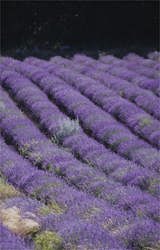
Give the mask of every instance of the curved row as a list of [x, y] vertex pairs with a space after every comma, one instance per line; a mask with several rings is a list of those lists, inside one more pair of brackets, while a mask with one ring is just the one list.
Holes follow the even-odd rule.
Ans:
[[[141, 66], [134, 61], [135, 62], [130, 62], [123, 60], [120, 59], [113, 56], [100, 56], [99, 61], [105, 63], [106, 65], [106, 71], [114, 75], [138, 85], [139, 87], [150, 90], [159, 96], [160, 92], [159, 93], [160, 84], [160, 80], [158, 76], [158, 71], [157, 69], [155, 73], [154, 70], [147, 67], [142, 71], [142, 70]], [[149, 79], [146, 77], [142, 75], [137, 74], [138, 72], [140, 72], [138, 73], [144, 72], [147, 74], [152, 75], [157, 74], [157, 79], [153, 80]], [[110, 58], [112, 58], [112, 62], [110, 62]], [[136, 71], [136, 72], [134, 71], [135, 69]]]
[[[43, 249], [44, 240], [45, 238], [46, 246], [44, 247], [50, 246], [51, 249], [51, 243], [53, 249], [68, 249], [67, 246], [74, 243], [76, 247], [85, 247], [89, 244], [92, 250], [94, 241], [90, 239], [92, 239], [92, 235], [95, 230], [95, 226], [89, 224], [92, 222], [89, 216], [89, 209], [91, 209], [93, 205], [93, 201], [89, 203], [84, 206], [84, 204], [78, 206], [78, 210], [74, 206], [68, 210], [70, 211], [65, 212], [56, 205], [56, 203], [51, 206], [47, 206], [40, 202], [32, 199], [23, 195], [18, 193], [12, 186], [1, 182], [0, 188], [5, 188], [5, 197], [3, 196], [3, 202], [1, 202], [0, 213], [0, 219], [4, 225], [10, 229], [14, 233], [21, 236], [22, 242], [23, 238], [28, 242], [29, 249]], [[97, 244], [101, 239], [101, 243], [103, 246], [105, 242], [102, 238], [102, 236], [109, 241], [114, 240], [105, 232], [100, 229], [99, 233], [95, 239]], [[113, 213], [111, 216], [107, 214], [108, 218], [113, 217], [113, 215], [118, 216], [119, 212], [112, 209], [105, 209], [105, 213]], [[80, 239], [74, 239], [75, 221], [80, 225], [79, 231], [76, 232]], [[88, 218], [89, 222], [84, 218], [79, 219], [78, 212], [81, 212], [88, 213]], [[132, 222], [125, 217], [122, 216], [126, 223]], [[97, 217], [99, 212], [98, 209], [103, 207], [98, 206], [97, 208]], [[95, 220], [94, 215], [92, 215], [95, 224]], [[48, 246], [47, 244], [46, 240], [49, 240]], [[12, 247], [15, 247], [12, 242]], [[30, 235], [31, 239], [28, 239]], [[117, 246], [119, 250], [119, 246], [117, 245]], [[104, 249], [108, 249], [107, 247]]]
[[[139, 190], [138, 188], [129, 186], [125, 187], [121, 184], [116, 182], [111, 178], [106, 178], [102, 173], [98, 173], [96, 169], [91, 169], [89, 166], [81, 164], [77, 161], [68, 153], [58, 149], [50, 143], [48, 141], [33, 125], [30, 121], [25, 118], [24, 116], [20, 117], [20, 113], [17, 109], [17, 114], [14, 106], [8, 98], [4, 96], [5, 110], [2, 114], [1, 128], [3, 129], [3, 132], [11, 137], [14, 143], [18, 144], [19, 146], [23, 146], [23, 136], [21, 136], [21, 131], [27, 133], [27, 140], [29, 144], [25, 141], [26, 146], [24, 154], [32, 161], [37, 164], [42, 168], [50, 170], [49, 171], [62, 177], [68, 182], [83, 190], [101, 198], [107, 201], [116, 207], [125, 209], [129, 207], [134, 213], [138, 213], [139, 207], [144, 206], [141, 204], [145, 204], [144, 209], [149, 216], [153, 216], [153, 212], [151, 206], [154, 202], [155, 204], [159, 201], [146, 193], [146, 194]], [[14, 110], [13, 117], [10, 113], [9, 117], [5, 114], [10, 112]], [[47, 149], [47, 154], [51, 154], [50, 158], [45, 154]], [[14, 120], [15, 113], [19, 117]], [[47, 165], [40, 165], [46, 163], [45, 160], [47, 161]], [[154, 210], [154, 217], [156, 216], [156, 212]], [[18, 133], [15, 132], [18, 128]], [[18, 126], [16, 125], [18, 120]], [[7, 124], [11, 124], [8, 126]]]
[[[153, 91], [156, 95], [160, 95], [159, 89], [160, 85], [159, 78], [155, 79], [150, 79], [144, 76], [140, 75], [136, 72], [129, 69], [128, 68], [128, 62], [126, 62], [120, 59], [115, 58], [115, 57], [110, 55], [104, 56], [100, 56], [99, 60], [96, 60], [92, 58], [85, 55], [81, 55], [77, 54], [76, 56], [75, 54], [72, 60], [76, 63], [80, 63], [86, 66], [92, 67], [94, 69], [105, 73], [107, 78], [110, 80], [110, 75], [116, 77], [120, 81], [124, 80], [124, 82], [126, 81], [131, 87], [131, 84], [140, 89], [143, 93], [146, 89], [147, 93], [149, 90]], [[131, 65], [133, 68], [133, 63]]]
[[[150, 115], [145, 112], [134, 104], [117, 95], [116, 93], [95, 80], [92, 80], [84, 76], [84, 81], [87, 81], [89, 84], [89, 88], [86, 83], [86, 89], [84, 86], [82, 89], [83, 93], [88, 95], [92, 101], [102, 107], [103, 109], [123, 122], [133, 131], [140, 136], [141, 136], [159, 149], [160, 149], [160, 122], [156, 120]], [[76, 69], [82, 70], [81, 64], [74, 64], [69, 60], [61, 58], [56, 58], [57, 64], [59, 65], [63, 65], [68, 63], [68, 67], [72, 70]], [[78, 74], [74, 77], [78, 76]]]
[[[65, 107], [70, 114], [78, 117], [84, 127], [90, 131], [94, 137], [100, 141], [108, 145], [115, 151], [133, 161], [145, 167], [149, 168], [154, 169], [159, 172], [160, 160], [160, 153], [149, 145], [134, 135], [125, 127], [121, 125], [107, 113], [100, 109], [91, 102], [89, 100], [73, 89], [66, 85], [60, 86], [60, 84], [55, 86], [55, 82], [52, 80], [53, 74], [50, 79], [52, 86], [51, 90], [54, 96], [58, 103]], [[61, 70], [55, 70], [55, 67], [51, 64], [39, 59], [32, 59], [36, 63], [41, 64], [46, 67], [50, 67], [50, 70], [57, 72], [63, 71]], [[44, 71], [45, 76], [37, 80], [37, 82], [41, 81], [41, 84], [45, 84], [49, 81], [46, 76], [46, 72]]]
[[[5, 144], [0, 136], [0, 140], [2, 148], [2, 161], [1, 170], [7, 177], [9, 181], [30, 195], [35, 194], [38, 187], [38, 197], [44, 201], [45, 200], [52, 205], [49, 210], [40, 204], [40, 202], [32, 201], [28, 198], [26, 199], [20, 197], [11, 198], [6, 200], [4, 205], [5, 213], [8, 213], [8, 218], [11, 211], [13, 219], [13, 209], [7, 209], [14, 206], [20, 207], [24, 220], [24, 215], [35, 220], [37, 213], [44, 215], [43, 220], [44, 226], [48, 231], [37, 234], [34, 240], [34, 244], [40, 247], [43, 242], [41, 239], [46, 238], [47, 240], [48, 235], [54, 238], [49, 237], [53, 245], [57, 250], [63, 244], [67, 247], [69, 245], [83, 248], [88, 246], [88, 249], [96, 249], [101, 246], [103, 250], [110, 250], [114, 246], [118, 250], [124, 250], [125, 247], [122, 248], [119, 246], [123, 244], [118, 241], [125, 242], [127, 249], [130, 249], [135, 241], [138, 247], [144, 246], [143, 237], [148, 239], [145, 243], [146, 247], [150, 247], [156, 245], [159, 239], [156, 233], [159, 227], [159, 225], [151, 220], [138, 218], [137, 220], [133, 217], [119, 211], [117, 211], [95, 200], [86, 200], [86, 196], [78, 196], [79, 203], [76, 202], [76, 195], [72, 203], [70, 198], [67, 203], [67, 208], [65, 202], [65, 207], [68, 211], [68, 213], [63, 213], [63, 210], [53, 202], [55, 195], [61, 205], [62, 205], [63, 198], [61, 193], [57, 194], [58, 190], [56, 186], [57, 182], [52, 178], [49, 183], [55, 185], [48, 185], [48, 192], [45, 194], [39, 184], [44, 185], [44, 179], [42, 184], [42, 176], [38, 175], [38, 170], [34, 176], [34, 169], [30, 167], [30, 165], [8, 146]], [[8, 235], [2, 230], [0, 233], [1, 246], [4, 245], [4, 249], [9, 249], [7, 247], [16, 247], [16, 249], [33, 249], [30, 247], [26, 248], [23, 240], [11, 233]], [[139, 227], [141, 230], [141, 235], [135, 238], [135, 233]], [[105, 231], [95, 223], [97, 222], [105, 228]], [[54, 233], [53, 234], [53, 229], [57, 231], [61, 237]], [[55, 211], [63, 215], [54, 216]], [[109, 235], [106, 231], [107, 227], [111, 232]], [[6, 236], [10, 238], [10, 242], [6, 241]], [[43, 177], [48, 180], [47, 175], [44, 174]], [[34, 184], [33, 188], [27, 186]], [[41, 179], [38, 182], [36, 176]], [[75, 238], [75, 232], [79, 237]], [[19, 211], [14, 209], [14, 213]], [[81, 217], [79, 222], [77, 217]], [[36, 188], [35, 182], [38, 184]], [[24, 180], [24, 173], [26, 177]], [[53, 209], [54, 213], [51, 215]], [[25, 212], [30, 211], [29, 214]], [[90, 224], [89, 221], [95, 225]]]
[[[111, 116], [107, 114], [97, 107], [86, 98], [76, 91], [70, 87], [63, 81], [61, 86], [59, 81], [58, 86], [52, 76], [48, 78], [47, 71], [42, 71], [39, 76], [31, 77], [35, 82], [46, 86], [48, 82], [50, 86], [50, 91], [59, 105], [63, 106], [71, 115], [78, 117], [84, 127], [92, 132], [92, 136], [94, 136], [99, 140], [108, 145], [114, 150], [120, 154], [136, 162], [145, 167], [157, 170], [159, 172], [159, 168], [160, 154], [154, 149], [144, 142], [140, 140], [132, 134], [130, 132], [127, 128], [119, 125]], [[41, 60], [35, 59], [36, 63], [46, 64], [48, 65], [49, 64]], [[53, 65], [49, 65], [53, 70]], [[10, 63], [12, 64], [12, 59]], [[126, 135], [129, 133], [129, 136]], [[30, 77], [30, 75], [27, 76]]]
[[[124, 215], [128, 215], [122, 212], [122, 218], [120, 211], [113, 210], [112, 208], [108, 207], [104, 203], [85, 195], [84, 193], [77, 191], [70, 187], [64, 184], [63, 181], [31, 166], [30, 164], [8, 146], [4, 142], [2, 138], [0, 137], [2, 152], [1, 170], [2, 172], [12, 184], [31, 196], [34, 196], [54, 208], [60, 209], [60, 212], [65, 213], [59, 219], [53, 218], [49, 216], [50, 221], [51, 225], [47, 224], [47, 217], [45, 224], [50, 229], [54, 227], [59, 231], [60, 236], [64, 231], [64, 239], [67, 240], [68, 235], [68, 244], [74, 241], [74, 237], [72, 229], [72, 224], [75, 222], [70, 218], [75, 218], [75, 220], [81, 222], [81, 229], [78, 236], [82, 236], [79, 243], [86, 245], [91, 243], [94, 250], [96, 246], [100, 244], [105, 249], [110, 249], [113, 240], [118, 250], [122, 248], [118, 246], [116, 239], [112, 234], [113, 233], [109, 233], [107, 227], [104, 231], [103, 227], [103, 223], [107, 222], [107, 218], [112, 218], [112, 212], [116, 217], [113, 219], [112, 224], [113, 228], [120, 225], [118, 223], [129, 223], [129, 221], [132, 221], [132, 216], [125, 219]], [[89, 233], [88, 228], [89, 226], [91, 235], [95, 229], [95, 226], [91, 223], [94, 223], [98, 228], [99, 233], [95, 239], [91, 237], [87, 237]], [[92, 214], [92, 208], [96, 208], [95, 214]], [[88, 217], [82, 216], [88, 212]], [[92, 241], [94, 242], [86, 242], [86, 239]], [[63, 225], [63, 228], [60, 224], [60, 221]], [[83, 236], [86, 231], [86, 237]], [[90, 218], [90, 212], [92, 215]], [[84, 231], [82, 233], [82, 227]]]
[[[126, 69], [126, 76], [124, 73], [124, 77], [127, 77], [127, 68], [128, 70], [128, 76], [133, 73], [137, 76], [137, 81], [135, 80], [136, 83], [138, 80], [139, 84], [144, 84], [143, 83], [143, 81], [149, 82], [153, 84], [153, 87], [156, 82], [157, 81], [152, 80], [151, 82], [151, 79], [158, 79], [159, 77], [159, 73], [157, 69], [158, 65], [159, 64], [155, 64], [155, 66], [151, 60], [150, 64], [151, 62], [153, 65], [149, 67], [147, 66], [149, 65], [144, 65], [143, 62], [141, 64], [141, 60], [136, 58], [133, 59], [135, 60], [127, 60], [126, 61], [125, 56], [123, 60], [111, 55], [108, 55], [104, 56], [100, 56], [100, 61], [108, 64], [113, 65], [122, 66], [122, 68]], [[148, 59], [144, 59], [142, 60], [146, 60]], [[138, 78], [139, 75], [139, 80]], [[148, 61], [147, 63], [149, 63]], [[123, 78], [123, 75], [122, 76]], [[142, 83], [141, 82], [142, 80]]]
[[[10, 146], [5, 143], [2, 137], [0, 137], [1, 149], [1, 161], [0, 170], [5, 178], [29, 197], [22, 197], [13, 190], [4, 187], [0, 177], [0, 197], [2, 201], [0, 205], [0, 221], [12, 231], [14, 225], [10, 223], [10, 219], [17, 224], [23, 216], [23, 223], [19, 224], [19, 229], [23, 234], [24, 226], [34, 227], [35, 232], [29, 240], [26, 236], [22, 246], [27, 250], [48, 248], [70, 250], [68, 249], [91, 250], [121, 250], [159, 249], [160, 236], [159, 215], [159, 194], [158, 174], [123, 159], [117, 155], [117, 162], [112, 159], [116, 154], [112, 153], [103, 146], [90, 137], [86, 136], [83, 130], [79, 127], [78, 120], [70, 120], [64, 112], [75, 116], [71, 108], [71, 114], [66, 106], [61, 107], [61, 99], [54, 98], [56, 93], [64, 89], [72, 90], [66, 83], [53, 75], [50, 75], [42, 69], [22, 63], [22, 67], [16, 65], [16, 70], [32, 79], [45, 94], [24, 77], [12, 71], [8, 71], [8, 66], [0, 66], [1, 79], [5, 88], [10, 93], [10, 97], [0, 86], [0, 129], [7, 142]], [[82, 165], [86, 168], [91, 182], [91, 177], [88, 166], [74, 159], [72, 155], [57, 147], [52, 147], [53, 145], [47, 137], [51, 137], [68, 151], [70, 146], [72, 153], [80, 152], [80, 159], [88, 159], [84, 155], [94, 160], [88, 163], [92, 168], [94, 174], [98, 173], [98, 177], [102, 177], [97, 183], [95, 179], [92, 187], [83, 175], [74, 176]], [[124, 187], [112, 179], [122, 182], [136, 185], [158, 196], [157, 198], [128, 185]], [[105, 176], [92, 167], [98, 167], [108, 174], [107, 182], [104, 181]], [[82, 192], [65, 184], [63, 179], [68, 183], [86, 192]], [[29, 161], [33, 162], [39, 168], [45, 168], [41, 171], [31, 165]], [[105, 199], [106, 201], [90, 196], [87, 192]], [[49, 101], [49, 99], [55, 100], [60, 110]], [[26, 160], [16, 152], [15, 147], [24, 156], [29, 160]], [[110, 164], [110, 158], [114, 163], [114, 170]], [[4, 242], [4, 234], [2, 238], [0, 232], [0, 242]], [[72, 178], [80, 183], [77, 185], [72, 182]], [[93, 164], [97, 156], [98, 162], [97, 166]], [[126, 166], [118, 166], [118, 160]], [[106, 160], [105, 168], [101, 167]], [[82, 143], [87, 144], [83, 149]], [[17, 106], [12, 100], [17, 101]], [[31, 118], [26, 118], [25, 113]], [[86, 187], [82, 185], [84, 180]], [[9, 199], [5, 192], [9, 193]], [[4, 250], [8, 250], [4, 244]], [[101, 154], [99, 159], [98, 150]], [[27, 224], [28, 220], [33, 223]], [[69, 166], [73, 163], [73, 168]], [[69, 167], [69, 172], [65, 169]], [[104, 196], [105, 191], [108, 195]], [[145, 176], [142, 175], [145, 170]], [[17, 249], [21, 247], [18, 244]], [[31, 121], [33, 119], [36, 124]], [[9, 247], [13, 247], [10, 243]]]
[[[54, 134], [63, 146], [68, 148], [75, 154], [90, 165], [98, 168], [106, 173], [111, 175], [111, 177], [118, 181], [120, 181], [125, 184], [139, 185], [142, 189], [146, 189], [152, 193], [158, 196], [158, 184], [156, 175], [147, 169], [143, 170], [138, 166], [133, 163], [121, 158], [116, 154], [108, 150], [102, 145], [97, 142], [93, 139], [88, 137], [80, 128], [74, 131], [67, 129], [70, 129], [64, 126], [63, 130], [59, 125], [63, 125], [63, 121], [67, 121], [67, 125], [68, 127], [72, 125], [69, 119], [67, 120], [67, 116], [66, 116], [59, 111], [57, 107], [52, 104], [43, 93], [30, 82], [23, 79], [17, 80], [17, 78], [19, 75], [13, 72], [8, 72], [5, 74], [15, 77], [16, 87], [16, 91], [14, 87], [13, 82], [7, 81], [6, 85], [13, 89], [13, 91], [18, 99], [20, 101], [34, 113], [39, 123], [42, 127], [44, 126], [51, 138]], [[17, 67], [21, 73], [35, 77], [41, 72], [36, 67], [21, 63], [21, 67]], [[50, 86], [51, 81], [48, 77], [44, 84], [38, 84], [44, 91], [47, 94], [54, 99]], [[61, 81], [55, 77], [54, 80], [58, 85], [63, 83]], [[39, 106], [40, 101], [43, 105]], [[38, 105], [35, 103], [38, 102]], [[59, 118], [63, 117], [63, 119]], [[52, 80], [53, 83], [53, 77]]]
[[[101, 82], [103, 84], [109, 88], [113, 89], [116, 93], [124, 98], [129, 100], [152, 115], [154, 115], [155, 118], [160, 119], [160, 112], [159, 108], [160, 104], [159, 98], [157, 97], [151, 92], [149, 90], [140, 88], [139, 86], [134, 84], [134, 85], [129, 82], [128, 81], [121, 78], [113, 75], [107, 72], [102, 72], [105, 71], [106, 66], [103, 64], [96, 61], [96, 63], [92, 61], [92, 65], [87, 63], [86, 56], [81, 56], [79, 60], [78, 60], [81, 65], [81, 71], [79, 66], [80, 73], [81, 72], [90, 77]], [[102, 65], [103, 65], [103, 71], [102, 69], [100, 73], [98, 68], [102, 68]], [[32, 59], [29, 58], [25, 60], [29, 61], [28, 62]], [[83, 60], [81, 63], [81, 58], [83, 58]], [[76, 68], [76, 65], [73, 67]], [[89, 60], [90, 62], [90, 57]], [[109, 67], [110, 69], [110, 64]]]
[[[77, 245], [83, 249], [86, 247], [89, 249], [97, 249], [98, 246], [104, 250], [111, 250], [113, 246], [116, 250], [125, 249], [120, 247], [121, 244], [119, 240], [125, 242], [127, 249], [130, 249], [135, 241], [138, 247], [144, 246], [143, 237], [149, 239], [145, 243], [146, 247], [150, 247], [156, 245], [159, 239], [156, 233], [159, 227], [158, 224], [147, 219], [142, 219], [133, 217], [119, 211], [114, 210], [101, 202], [89, 198], [85, 195], [67, 187], [62, 181], [58, 181], [58, 179], [52, 177], [41, 171], [34, 168], [25, 160], [4, 143], [1, 137], [0, 138], [2, 153], [1, 170], [10, 182], [30, 195], [45, 201], [57, 209], [61, 206], [60, 213], [67, 209], [68, 213], [65, 216], [66, 221], [63, 221], [63, 215], [55, 220], [50, 216], [46, 218], [46, 226], [50, 231], [55, 226], [59, 233], [67, 243], [66, 245], [71, 244], [72, 247]], [[141, 235], [135, 237], [135, 233], [139, 228], [141, 228]], [[112, 232], [111, 233], [107, 233], [106, 229]], [[75, 238], [75, 233], [80, 236]], [[105, 231], [100, 228], [105, 227]], [[90, 225], [88, 221], [92, 221]], [[79, 222], [77, 217], [81, 220]], [[72, 220], [76, 217], [75, 221]], [[147, 224], [147, 230], [145, 229]], [[98, 234], [96, 233], [98, 228]], [[116, 239], [119, 239], [118, 243]], [[95, 224], [97, 221], [98, 225]]]

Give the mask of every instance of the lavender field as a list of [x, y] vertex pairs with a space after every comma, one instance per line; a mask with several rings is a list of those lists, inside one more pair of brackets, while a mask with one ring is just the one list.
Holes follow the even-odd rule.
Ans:
[[1, 146], [0, 157], [0, 250], [160, 250], [160, 244], [160, 53], [155, 51], [148, 54], [145, 58], [133, 53], [129, 53], [121, 59], [112, 55], [100, 54], [98, 60], [83, 54], [76, 54], [71, 58], [55, 56], [45, 60], [34, 57], [27, 57], [22, 61], [9, 57], [0, 57], [0, 140]]

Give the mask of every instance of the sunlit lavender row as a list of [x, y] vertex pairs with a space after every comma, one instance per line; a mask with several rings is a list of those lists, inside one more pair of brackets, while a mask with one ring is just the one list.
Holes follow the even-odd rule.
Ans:
[[160, 122], [160, 64], [158, 52], [150, 52], [146, 58], [133, 53], [128, 54], [123, 58], [119, 58], [113, 55], [101, 54], [96, 59], [83, 54], [77, 54], [70, 58], [55, 56], [47, 60], [31, 57], [26, 58], [22, 61], [9, 57], [0, 57], [0, 140], [1, 145], [0, 180], [0, 249], [35, 250], [144, 250], [151, 249], [158, 250], [160, 246]]

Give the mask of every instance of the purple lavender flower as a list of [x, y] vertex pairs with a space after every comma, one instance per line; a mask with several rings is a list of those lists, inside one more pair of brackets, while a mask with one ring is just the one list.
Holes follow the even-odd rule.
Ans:
[[1, 249], [6, 250], [10, 249], [13, 250], [11, 249], [22, 250], [28, 250], [30, 249], [25, 243], [23, 239], [24, 238], [21, 238], [12, 233], [5, 227], [1, 224], [0, 225], [0, 245]]

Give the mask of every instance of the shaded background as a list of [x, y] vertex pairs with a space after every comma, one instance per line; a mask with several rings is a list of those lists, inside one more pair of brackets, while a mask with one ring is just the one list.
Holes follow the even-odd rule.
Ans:
[[131, 50], [145, 56], [150, 50], [159, 50], [159, 1], [103, 1], [99, 2], [93, 1], [43, 1], [1, 1], [1, 54], [10, 55], [20, 58], [30, 55], [34, 55], [39, 57], [46, 58], [57, 54], [66, 55], [71, 55], [76, 52], [83, 52], [96, 57], [99, 51], [104, 51], [112, 53], [118, 56], [122, 56]]

